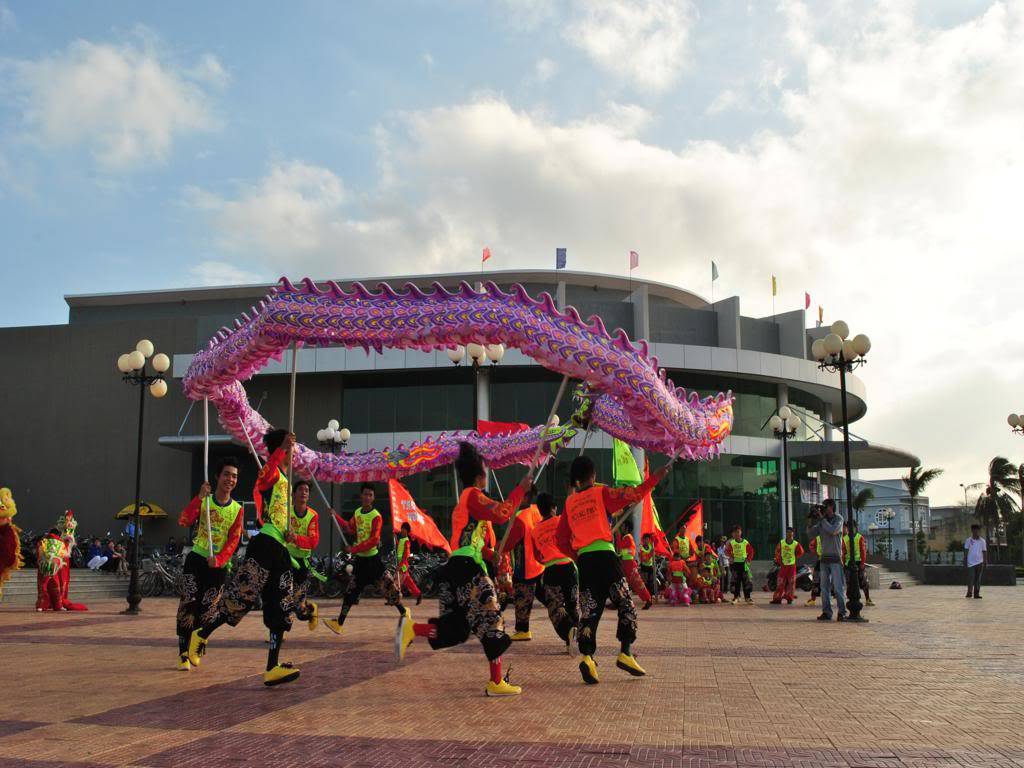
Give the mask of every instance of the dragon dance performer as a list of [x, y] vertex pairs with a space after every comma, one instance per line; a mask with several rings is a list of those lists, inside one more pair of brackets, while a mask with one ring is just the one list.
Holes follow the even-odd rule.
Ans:
[[472, 634], [479, 638], [490, 667], [490, 677], [484, 693], [489, 696], [508, 696], [520, 694], [522, 688], [510, 684], [502, 674], [502, 655], [512, 643], [505, 629], [495, 586], [484, 566], [483, 551], [488, 523], [500, 524], [509, 520], [522, 501], [531, 482], [529, 472], [504, 502], [493, 501], [485, 493], [487, 470], [481, 457], [473, 445], [463, 442], [454, 466], [464, 487], [453, 515], [453, 551], [447, 563], [438, 570], [435, 580], [439, 590], [439, 616], [426, 623], [415, 624], [406, 618], [401, 621], [396, 636], [396, 652], [399, 660], [404, 658], [407, 648], [417, 636], [425, 637], [434, 650], [460, 645]]
[[295, 610], [293, 568], [298, 568], [287, 548], [291, 535], [284, 532], [289, 530], [288, 511], [288, 495], [290, 491], [287, 473], [296, 437], [283, 428], [266, 432], [264, 444], [270, 456], [258, 475], [254, 490], [254, 499], [262, 526], [258, 534], [249, 541], [243, 563], [225, 590], [217, 616], [191, 634], [188, 651], [189, 662], [194, 666], [198, 665], [211, 634], [225, 623], [235, 627], [261, 599], [264, 623], [270, 632], [270, 646], [263, 680], [265, 685], [272, 686], [293, 681], [299, 677], [300, 670], [287, 663], [280, 663], [279, 657], [285, 634], [291, 628], [291, 613]]
[[541, 520], [541, 514], [535, 502], [536, 488], [532, 486], [526, 492], [523, 503], [523, 508], [516, 512], [510, 525], [512, 526], [506, 546], [506, 552], [515, 552], [515, 563], [513, 571], [513, 591], [515, 611], [515, 631], [509, 638], [513, 641], [528, 641], [533, 639], [530, 629], [530, 619], [534, 600], [537, 595], [544, 569], [542, 561], [538, 558], [532, 534], [534, 528]]
[[581, 455], [574, 459], [570, 469], [570, 482], [575, 491], [567, 500], [559, 524], [562, 535], [568, 534], [572, 549], [576, 552], [580, 586], [580, 630], [578, 636], [579, 651], [582, 656], [579, 667], [584, 683], [596, 685], [599, 681], [596, 663], [593, 656], [596, 651], [597, 629], [607, 601], [611, 601], [618, 613], [617, 638], [622, 646], [615, 665], [636, 677], [647, 674], [633, 656], [631, 648], [637, 633], [636, 614], [619, 558], [615, 551], [609, 517], [638, 502], [664, 478], [669, 468], [668, 463], [638, 486], [613, 489], [596, 483], [596, 469], [590, 456]]
[[402, 603], [401, 588], [397, 573], [384, 565], [379, 549], [383, 520], [381, 513], [374, 508], [375, 486], [368, 482], [361, 485], [360, 498], [361, 505], [354, 512], [351, 520], [346, 520], [339, 515], [333, 515], [342, 529], [355, 538], [355, 542], [348, 551], [354, 556], [353, 570], [344, 595], [342, 604], [337, 620], [324, 620], [325, 626], [336, 634], [341, 635], [347, 616], [353, 605], [358, 604], [360, 596], [367, 586], [376, 585], [384, 593], [386, 604], [396, 607], [400, 618], [411, 618], [411, 613]]
[[[215, 474], [216, 488], [212, 493], [209, 482], [203, 482], [198, 493], [181, 513], [178, 523], [181, 527], [190, 528], [198, 522], [191, 550], [184, 560], [181, 582], [181, 597], [177, 613], [176, 626], [179, 644], [178, 670], [189, 671], [192, 667], [188, 653], [189, 638], [194, 630], [215, 618], [220, 608], [222, 592], [231, 558], [238, 546], [243, 525], [243, 507], [230, 496], [238, 481], [238, 466], [235, 459], [228, 457], [222, 461]], [[209, 528], [204, 511], [207, 497], [211, 497], [209, 502]], [[210, 552], [210, 538], [214, 548]]]
[[617, 548], [623, 571], [631, 590], [643, 601], [643, 610], [650, 609], [653, 604], [653, 599], [636, 564], [637, 551], [635, 541], [631, 533], [627, 531], [624, 535], [618, 536]]
[[784, 598], [790, 605], [795, 601], [796, 560], [804, 555], [803, 548], [799, 541], [795, 540], [795, 529], [787, 526], [785, 538], [778, 542], [775, 549], [774, 560], [779, 567], [779, 571], [777, 575], [777, 587], [771, 600], [771, 604], [781, 604]]
[[41, 612], [46, 610], [55, 611], [68, 610], [64, 606], [61, 592], [62, 584], [59, 573], [67, 567], [67, 546], [57, 528], [53, 528], [38, 542], [36, 551], [37, 567], [37, 595], [36, 610]]
[[658, 585], [659, 581], [656, 570], [656, 556], [654, 536], [650, 533], [644, 533], [641, 538], [641, 543], [639, 555], [640, 565], [640, 572], [647, 588], [653, 600], [658, 600]]
[[411, 553], [411, 525], [407, 522], [403, 522], [400, 528], [400, 536], [397, 540], [395, 550], [396, 564], [401, 581], [401, 586], [409, 592], [410, 596], [415, 598], [418, 606], [422, 600], [422, 593], [409, 571], [409, 564]]
[[[550, 494], [540, 493], [535, 500], [542, 520], [534, 526], [531, 535], [536, 556], [544, 566], [540, 593], [547, 609], [550, 620], [557, 634], [566, 644], [568, 654], [574, 658], [577, 654], [576, 638], [580, 619], [579, 610], [579, 589], [576, 565], [570, 556], [571, 543], [559, 525], [560, 516], [556, 515], [553, 499]], [[560, 530], [563, 534], [560, 540]]]
[[21, 531], [13, 522], [13, 517], [18, 513], [10, 488], [2, 487], [0, 491], [0, 596], [2, 596], [3, 585], [10, 578], [14, 571], [20, 568], [23, 564], [21, 554], [20, 535]]
[[310, 481], [300, 479], [293, 483], [292, 496], [292, 505], [286, 545], [293, 562], [293, 591], [291, 603], [296, 617], [307, 622], [310, 631], [316, 630], [319, 619], [318, 607], [315, 602], [308, 600], [309, 578], [325, 579], [312, 568], [310, 561], [311, 554], [319, 546], [319, 533], [318, 514], [308, 503], [310, 495]]

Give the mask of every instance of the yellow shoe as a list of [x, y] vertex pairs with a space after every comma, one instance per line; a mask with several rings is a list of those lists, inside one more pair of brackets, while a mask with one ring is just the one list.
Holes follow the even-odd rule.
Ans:
[[178, 671], [191, 671], [191, 665], [189, 661], [187, 653], [185, 653], [180, 655], [178, 660], [177, 667]]
[[191, 665], [195, 667], [200, 666], [201, 658], [205, 653], [207, 641], [199, 635], [199, 630], [194, 630], [190, 636], [187, 654], [187, 658]]
[[873, 606], [876, 604], [869, 598], [867, 598], [865, 602], [866, 607], [867, 606]]
[[341, 636], [343, 633], [343, 625], [335, 619], [326, 619], [321, 623], [328, 629], [335, 634]]
[[753, 601], [752, 597], [749, 597], [745, 598], [745, 604], [751, 605], [754, 604], [754, 599]]
[[805, 605], [810, 606], [815, 606], [816, 604], [816, 597], [812, 597], [807, 600]]
[[598, 684], [599, 680], [597, 669], [597, 665], [592, 656], [584, 655], [579, 663], [579, 667], [584, 683], [589, 685]]
[[413, 619], [410, 611], [407, 608], [405, 613], [401, 618], [398, 625], [395, 636], [395, 647], [394, 645], [395, 658], [397, 662], [403, 661], [407, 650], [415, 638], [415, 632]]
[[526, 631], [518, 631], [510, 636], [510, 640], [515, 641], [528, 641], [532, 640], [532, 632], [528, 630]]
[[279, 664], [271, 669], [264, 672], [263, 677], [264, 686], [273, 686], [293, 681], [297, 679], [300, 675], [300, 670], [287, 664]]
[[630, 654], [624, 653], [620, 653], [616, 662], [617, 667], [636, 677], [645, 676], [646, 672], [638, 663], [635, 658]]
[[489, 681], [485, 690], [485, 695], [491, 697], [513, 696], [522, 694], [522, 687], [510, 684], [507, 680], [496, 683]]
[[309, 631], [313, 631], [316, 629], [319, 622], [318, 607], [316, 603], [308, 600], [308, 604], [311, 610], [311, 615], [307, 622]]
[[735, 605], [734, 606], [739, 604], [739, 599], [737, 598], [733, 598], [730, 602], [731, 605]]

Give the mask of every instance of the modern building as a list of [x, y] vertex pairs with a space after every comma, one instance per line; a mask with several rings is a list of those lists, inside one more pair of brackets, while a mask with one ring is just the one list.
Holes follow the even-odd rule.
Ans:
[[[173, 358], [171, 388], [165, 399], [147, 399], [143, 448], [143, 497], [169, 511], [169, 519], [148, 522], [145, 532], [148, 546], [182, 533], [174, 520], [202, 479], [202, 414], [181, 393], [180, 381], [195, 350], [267, 293], [265, 284], [110, 294], [68, 296], [69, 321], [66, 325], [0, 329], [0, 344], [7, 364], [0, 366], [0, 388], [6, 405], [0, 454], [0, 483], [13, 488], [23, 527], [42, 531], [65, 507], [75, 509], [82, 533], [104, 535], [124, 526], [112, 520], [116, 511], [133, 500], [139, 391], [122, 383], [114, 362], [142, 337]], [[808, 327], [803, 309], [760, 318], [743, 316], [738, 296], [711, 303], [689, 290], [657, 282], [584, 272], [526, 270], [485, 274], [502, 287], [521, 282], [533, 297], [547, 290], [561, 308], [572, 304], [584, 318], [599, 314], [608, 329], [623, 328], [633, 339], [645, 338], [674, 383], [706, 395], [730, 389], [735, 396], [735, 427], [719, 459], [700, 464], [677, 463], [655, 498], [666, 529], [695, 501], [702, 500], [709, 534], [720, 535], [739, 522], [761, 554], [773, 548], [786, 517], [802, 530], [808, 505], [841, 483], [842, 443], [834, 426], [841, 412], [838, 376], [821, 371], [809, 355], [811, 343], [828, 329]], [[300, 351], [296, 427], [300, 440], [315, 446], [317, 431], [334, 417], [353, 433], [347, 451], [362, 451], [421, 439], [440, 430], [472, 429], [477, 418], [540, 424], [553, 402], [559, 377], [510, 349], [499, 365], [453, 366], [446, 354], [384, 350], [382, 354], [336, 348]], [[251, 400], [272, 424], [286, 424], [289, 386], [286, 364], [272, 363], [245, 385]], [[443, 469], [407, 478], [406, 485], [446, 532], [454, 495], [451, 470]], [[918, 460], [904, 452], [856, 439], [851, 443], [854, 469], [908, 467]], [[788, 441], [790, 480], [780, 493], [780, 442], [765, 424], [781, 405], [789, 405], [800, 419], [796, 435]], [[243, 447], [221, 433], [212, 438], [214, 456], [237, 455], [244, 467], [237, 497], [248, 499], [256, 470]], [[559, 498], [564, 497], [567, 468], [575, 451], [566, 450], [540, 483]], [[482, 278], [476, 273], [389, 278], [394, 287], [410, 281], [424, 287], [435, 281], [448, 287]], [[855, 374], [848, 376], [850, 422], [867, 412], [867, 392]], [[604, 477], [610, 476], [610, 439], [599, 433], [587, 443]], [[357, 490], [349, 485], [338, 490], [341, 508], [350, 509]], [[498, 471], [499, 485], [511, 488], [522, 468]], [[559, 415], [567, 418], [573, 406], [567, 397]]]

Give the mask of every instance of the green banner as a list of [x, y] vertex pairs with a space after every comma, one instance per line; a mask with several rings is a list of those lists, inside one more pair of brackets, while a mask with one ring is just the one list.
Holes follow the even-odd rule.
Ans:
[[613, 438], [613, 482], [616, 487], [630, 486], [634, 487], [640, 485], [643, 479], [635, 460], [628, 445], [617, 438]]

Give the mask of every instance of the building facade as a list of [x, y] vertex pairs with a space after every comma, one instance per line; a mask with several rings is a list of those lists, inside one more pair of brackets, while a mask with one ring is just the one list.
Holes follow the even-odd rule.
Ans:
[[[133, 499], [138, 391], [121, 383], [114, 361], [143, 337], [173, 358], [171, 389], [166, 398], [146, 402], [143, 456], [143, 498], [168, 510], [170, 518], [146, 524], [147, 546], [181, 534], [175, 519], [202, 479], [202, 413], [181, 394], [180, 382], [195, 349], [266, 294], [266, 285], [68, 296], [69, 323], [58, 326], [0, 329], [0, 345], [13, 364], [0, 367], [0, 389], [8, 402], [7, 435], [0, 447], [1, 483], [14, 489], [23, 527], [44, 530], [65, 507], [75, 509], [83, 533], [103, 536], [124, 526], [112, 520], [115, 512]], [[692, 503], [702, 500], [709, 535], [721, 535], [738, 523], [761, 554], [773, 549], [787, 519], [802, 531], [809, 502], [837, 493], [842, 465], [841, 434], [834, 429], [841, 409], [838, 376], [820, 371], [809, 355], [810, 343], [828, 330], [808, 327], [803, 309], [760, 319], [742, 315], [738, 296], [711, 303], [691, 292], [662, 283], [580, 272], [530, 270], [488, 273], [485, 277], [504, 288], [520, 282], [533, 297], [547, 291], [559, 307], [574, 306], [583, 318], [598, 314], [608, 329], [623, 328], [632, 339], [645, 338], [674, 383], [705, 395], [728, 390], [735, 395], [735, 426], [718, 459], [702, 463], [677, 463], [655, 498], [664, 527], [669, 528]], [[296, 429], [300, 440], [315, 448], [317, 432], [333, 417], [353, 433], [345, 451], [359, 451], [412, 442], [443, 430], [472, 429], [478, 419], [542, 424], [554, 399], [560, 378], [512, 349], [498, 365], [454, 366], [445, 354], [384, 349], [382, 353], [328, 347], [299, 351]], [[245, 384], [250, 399], [272, 424], [286, 424], [289, 388], [287, 363], [272, 363]], [[411, 476], [403, 482], [446, 533], [455, 496], [451, 468]], [[857, 438], [852, 441], [853, 468], [905, 467], [916, 463], [916, 457]], [[784, 404], [800, 419], [797, 434], [788, 441], [789, 480], [780, 482], [781, 446], [766, 422]], [[242, 447], [222, 433], [212, 436], [211, 456], [236, 455], [244, 466], [236, 497], [249, 499], [256, 468]], [[540, 479], [541, 487], [562, 500], [573, 450], [566, 449]], [[390, 278], [391, 286], [474, 283], [482, 276], [474, 273]], [[850, 422], [860, 419], [868, 408], [864, 384], [852, 374], [848, 377]], [[598, 433], [587, 444], [603, 478], [610, 478], [610, 438]], [[352, 508], [358, 488], [348, 485], [334, 490], [340, 509]], [[497, 472], [497, 485], [510, 489], [523, 469], [509, 468]], [[559, 415], [567, 419], [573, 406], [566, 397]], [[378, 507], [386, 512], [387, 500], [381, 486]]]

